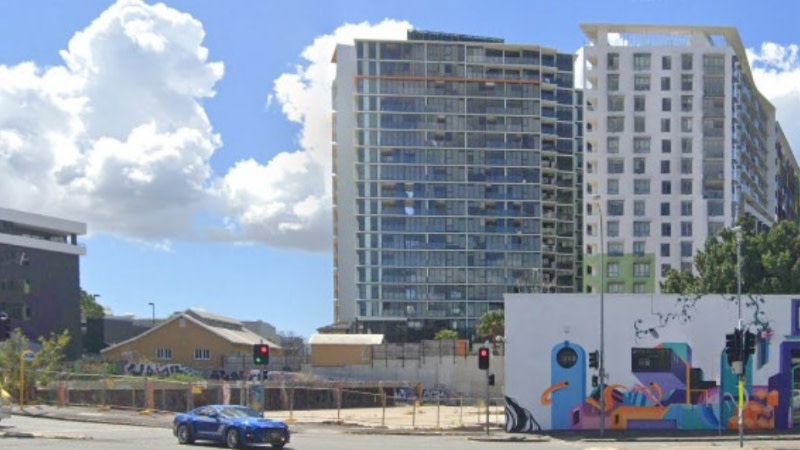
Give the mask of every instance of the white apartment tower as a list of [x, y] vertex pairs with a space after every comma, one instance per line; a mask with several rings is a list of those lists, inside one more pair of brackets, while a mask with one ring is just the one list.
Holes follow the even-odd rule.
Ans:
[[[796, 162], [775, 120], [775, 109], [755, 87], [742, 42], [734, 27], [658, 26], [590, 24], [581, 26], [586, 36], [584, 76], [585, 143], [584, 152], [584, 287], [587, 292], [600, 292], [600, 269], [605, 271], [606, 292], [657, 292], [667, 269], [691, 270], [694, 253], [703, 248], [707, 238], [723, 228], [733, 226], [742, 214], [752, 215], [759, 227], [768, 227], [785, 214], [786, 196], [797, 196], [794, 188], [788, 190], [778, 174], [784, 170], [792, 173], [784, 178], [796, 184]], [[599, 267], [602, 252], [605, 268]]]

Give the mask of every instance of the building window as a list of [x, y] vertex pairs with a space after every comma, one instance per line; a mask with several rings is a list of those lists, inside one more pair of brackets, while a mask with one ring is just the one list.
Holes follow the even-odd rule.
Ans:
[[691, 158], [682, 158], [681, 161], [681, 174], [688, 175], [692, 174], [693, 164], [693, 159]]
[[641, 71], [649, 70], [651, 63], [651, 55], [644, 53], [634, 53], [633, 58], [633, 64], [634, 70]]
[[664, 195], [670, 195], [671, 193], [671, 181], [666, 180], [668, 181], [662, 181], [662, 185], [661, 192]]
[[646, 170], [646, 159], [644, 158], [638, 157], [633, 159], [634, 174], [644, 174]]
[[666, 118], [662, 118], [660, 122], [661, 122], [661, 132], [670, 132], [670, 119]]
[[624, 200], [608, 200], [607, 203], [608, 216], [620, 216], [624, 215]]
[[617, 136], [610, 136], [608, 137], [607, 138], [607, 153], [618, 153], [619, 151], [619, 137]]
[[607, 132], [624, 132], [624, 116], [609, 116], [607, 120]]
[[646, 195], [650, 194], [650, 179], [634, 179], [634, 195]]
[[661, 244], [660, 245], [660, 256], [663, 257], [669, 257], [670, 255], [670, 247], [671, 247], [669, 243], [663, 243]]
[[692, 179], [681, 179], [681, 195], [692, 195]]
[[210, 349], [204, 348], [196, 348], [194, 352], [194, 359], [197, 360], [210, 360], [211, 358], [211, 354]]
[[681, 236], [684, 237], [691, 237], [692, 235], [692, 222], [681, 222]]
[[671, 98], [662, 98], [662, 112], [670, 112], [671, 110]]
[[650, 137], [634, 137], [633, 144], [634, 149], [634, 153], [650, 153], [650, 145], [651, 141]]
[[157, 360], [171, 360], [172, 358], [172, 350], [169, 348], [159, 348], [155, 350], [157, 351], [155, 356]]
[[685, 96], [681, 96], [681, 112], [692, 112], [693, 108], [693, 96], [689, 95], [683, 95]]
[[607, 74], [607, 79], [608, 91], [618, 91], [619, 89], [619, 78], [620, 80], [619, 74]]
[[660, 204], [660, 208], [661, 216], [670, 216], [670, 205], [672, 205], [668, 202], [663, 202]]
[[611, 278], [614, 278], [619, 277], [619, 264], [617, 263], [609, 263], [607, 266], [607, 276]]
[[634, 271], [634, 277], [650, 277], [650, 263], [634, 263], [633, 267]]
[[691, 138], [682, 138], [681, 141], [681, 149], [682, 153], [686, 154], [688, 153], [692, 153], [692, 149], [693, 147]]
[[671, 85], [670, 81], [671, 81], [670, 77], [661, 77], [661, 90], [664, 91], [669, 91]]
[[635, 116], [634, 119], [634, 132], [641, 133], [645, 132], [646, 131], [645, 126], [645, 117], [643, 116]]
[[666, 154], [671, 153], [671, 139], [662, 139], [661, 144], [661, 152]]
[[662, 70], [671, 70], [671, 56], [662, 56]]
[[693, 87], [693, 75], [691, 74], [685, 74], [681, 76], [681, 90], [684, 91], [692, 91]]
[[608, 159], [608, 174], [620, 174], [624, 173], [624, 159]]
[[650, 222], [646, 221], [633, 221], [633, 231], [635, 237], [646, 237], [650, 236]]
[[619, 70], [619, 54], [617, 53], [608, 53], [607, 56], [607, 69], [610, 70]]
[[666, 222], [661, 224], [661, 236], [664, 237], [670, 237], [671, 235], [671, 224]]
[[692, 202], [690, 201], [682, 201], [681, 204], [681, 215], [684, 216], [692, 216]]
[[668, 264], [664, 263], [666, 264], [661, 264], [661, 275], [662, 277], [666, 277], [668, 273], [672, 268], [670, 264]]
[[609, 179], [607, 183], [607, 194], [614, 195], [620, 194], [619, 193], [619, 180], [615, 179]]
[[635, 256], [640, 256], [638, 257], [644, 256], [645, 252], [645, 242], [643, 241], [634, 241], [633, 244], [633, 252]]
[[645, 283], [634, 283], [633, 286], [633, 293], [640, 294], [646, 293], [646, 287]]
[[663, 174], [668, 174], [671, 172], [670, 161], [668, 160], [664, 160], [660, 161], [660, 173]]
[[623, 243], [619, 242], [610, 242], [607, 244], [608, 248], [608, 255], [611, 256], [623, 256]]
[[681, 69], [684, 71], [688, 71], [692, 70], [693, 56], [692, 54], [682, 54], [681, 57]]
[[646, 100], [645, 96], [640, 95], [636, 95], [635, 97], [634, 95], [634, 111], [637, 112], [645, 112], [646, 110]]
[[614, 282], [612, 283], [608, 283], [608, 293], [623, 293], [624, 291], [624, 283]]
[[681, 242], [681, 257], [692, 257], [693, 252], [692, 243], [691, 241], [683, 241], [685, 242]]
[[634, 91], [650, 91], [650, 75], [634, 75]]
[[608, 221], [607, 224], [607, 236], [610, 237], [618, 237], [619, 235], [619, 222], [617, 221]]
[[646, 205], [645, 201], [641, 200], [635, 200], [634, 203], [634, 216], [640, 217], [646, 215]]
[[686, 117], [682, 117], [681, 120], [681, 131], [684, 132], [692, 132], [693, 127], [692, 124], [692, 119], [691, 115]]
[[624, 111], [624, 96], [620, 95], [609, 95], [608, 98], [608, 108], [607, 108], [609, 112], [619, 112]]

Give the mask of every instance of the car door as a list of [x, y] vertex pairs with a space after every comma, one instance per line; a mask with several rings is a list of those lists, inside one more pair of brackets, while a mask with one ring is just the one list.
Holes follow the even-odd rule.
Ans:
[[214, 417], [211, 417], [215, 410], [209, 407], [198, 408], [194, 420], [196, 437], [202, 439], [216, 439], [217, 437], [218, 418]]

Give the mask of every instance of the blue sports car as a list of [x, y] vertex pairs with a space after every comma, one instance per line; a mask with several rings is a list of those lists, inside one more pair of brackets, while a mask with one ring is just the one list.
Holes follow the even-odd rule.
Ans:
[[191, 444], [196, 440], [204, 440], [225, 443], [228, 448], [238, 448], [246, 445], [268, 443], [274, 448], [281, 449], [290, 441], [290, 432], [288, 427], [284, 422], [265, 419], [262, 414], [248, 407], [231, 405], [209, 405], [200, 407], [186, 413], [181, 413], [176, 415], [173, 422], [173, 432], [180, 444]]

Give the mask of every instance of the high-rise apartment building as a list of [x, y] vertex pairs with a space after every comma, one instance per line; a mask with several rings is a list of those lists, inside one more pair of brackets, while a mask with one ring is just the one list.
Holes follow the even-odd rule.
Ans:
[[[599, 293], [600, 271], [605, 271], [606, 292], [657, 292], [667, 269], [691, 270], [694, 253], [702, 249], [707, 238], [732, 225], [744, 214], [752, 216], [760, 227], [768, 227], [779, 219], [793, 217], [797, 214], [797, 163], [775, 119], [775, 109], [756, 88], [741, 40], [735, 28], [721, 27], [613, 25], [595, 24], [581, 26], [589, 42], [584, 49], [585, 165], [584, 208], [585, 214], [585, 290]], [[600, 267], [600, 253], [604, 254], [605, 267]]]
[[356, 332], [386, 333], [389, 341], [414, 340], [430, 336], [443, 327], [458, 330], [462, 336], [473, 336], [476, 321], [489, 310], [502, 308], [503, 293], [525, 290], [573, 292], [582, 290], [581, 263], [581, 98], [573, 87], [573, 55], [533, 45], [506, 44], [499, 39], [409, 30], [406, 41], [355, 40], [355, 45], [339, 45], [334, 56], [337, 72], [333, 90], [334, 119], [333, 156], [335, 307], [335, 321], [352, 323]]

